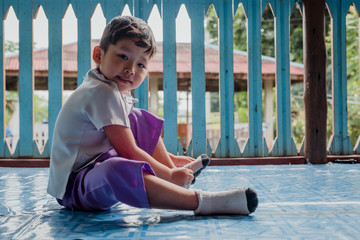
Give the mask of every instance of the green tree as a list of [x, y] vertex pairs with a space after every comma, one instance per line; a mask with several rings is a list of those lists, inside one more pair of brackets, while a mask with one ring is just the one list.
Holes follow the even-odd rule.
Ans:
[[19, 43], [17, 42], [9, 41], [9, 40], [5, 42], [5, 52], [15, 52], [19, 50]]
[[354, 146], [360, 134], [360, 118], [359, 114], [360, 100], [359, 73], [359, 30], [358, 32], [359, 26], [358, 17], [354, 6], [351, 6], [348, 13], [346, 20], [346, 39], [347, 71], [347, 86], [348, 100], [347, 104], [348, 114], [348, 134]]
[[36, 94], [34, 94], [34, 119], [35, 123], [41, 123], [45, 118], [47, 121], [48, 117], [48, 100]]

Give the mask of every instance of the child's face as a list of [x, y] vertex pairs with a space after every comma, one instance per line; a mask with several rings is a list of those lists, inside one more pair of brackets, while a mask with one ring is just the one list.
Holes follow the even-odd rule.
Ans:
[[135, 45], [134, 41], [130, 39], [124, 39], [119, 41], [114, 45], [110, 44], [106, 52], [106, 53], [99, 47], [95, 48], [93, 56], [94, 60], [97, 64], [101, 73], [108, 79], [116, 83], [120, 91], [125, 91], [134, 89], [140, 86], [140, 85], [148, 74], [148, 67], [150, 60], [149, 54], [145, 53], [146, 49]]

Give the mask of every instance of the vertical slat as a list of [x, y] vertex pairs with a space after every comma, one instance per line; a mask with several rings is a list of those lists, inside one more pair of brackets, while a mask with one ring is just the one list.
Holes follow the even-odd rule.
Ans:
[[49, 60], [48, 71], [49, 108], [48, 112], [49, 118], [48, 124], [49, 134], [49, 139], [46, 146], [49, 155], [52, 144], [52, 140], [53, 132], [57, 116], [61, 108], [62, 104], [63, 80], [62, 50], [62, 20], [66, 6], [65, 0], [59, 0], [57, 1], [50, 1], [48, 6], [48, 10], [49, 34], [49, 51], [48, 56]]
[[248, 49], [248, 92], [249, 120], [248, 118], [249, 126], [249, 136], [244, 149], [243, 156], [264, 156], [268, 155], [268, 151], [262, 131], [262, 91], [261, 58], [261, 12], [262, 7], [259, 1], [248, 1], [244, 4], [244, 8], [247, 15], [248, 25], [247, 31], [248, 35], [248, 39], [247, 43]]
[[272, 150], [271, 155], [276, 156], [282, 156], [297, 155], [297, 151], [296, 146], [291, 136], [291, 129], [290, 86], [290, 63], [289, 40], [289, 28], [290, 6], [290, 1], [275, 0], [275, 7], [273, 8], [275, 16], [275, 41], [276, 73], [276, 82], [277, 104], [277, 136]]
[[2, 121], [0, 127], [1, 144], [0, 151], [0, 157], [4, 157], [5, 153], [5, 147], [7, 147], [7, 145], [5, 139], [5, 112], [6, 110], [5, 105], [6, 105], [5, 96], [6, 91], [5, 86], [6, 78], [5, 80], [4, 61], [4, 36], [3, 21], [5, 13], [3, 2], [1, 2], [0, 5], [0, 18], [2, 23], [0, 25], [0, 78], [0, 86], [3, 86], [0, 90], [0, 104], [1, 108], [0, 113], [0, 120]]
[[[41, 143], [40, 149], [39, 147], [39, 143], [34, 138], [33, 143], [33, 155], [31, 155], [35, 158], [38, 158], [49, 157], [48, 144], [49, 144], [46, 138], [46, 143], [44, 147]], [[47, 5], [46, 0], [33, 0], [33, 9], [32, 14], [33, 14], [32, 18], [34, 19], [40, 7], [42, 7], [44, 11], [45, 15], [47, 15]], [[40, 150], [43, 146], [43, 150], [41, 152]]]
[[177, 125], [177, 84], [176, 61], [176, 15], [177, 9], [176, 1], [172, 0], [163, 0], [162, 10], [163, 22], [163, 80], [164, 102], [164, 116], [165, 120], [164, 127], [164, 142], [168, 151], [174, 154], [178, 152]]
[[233, 56], [233, 23], [232, 19], [233, 15], [232, 2], [231, 0], [218, 1], [219, 27], [219, 37], [220, 83], [220, 104], [221, 126], [221, 137], [216, 152], [216, 157], [240, 157], [240, 150], [234, 135], [234, 99]]
[[[139, 0], [124, 0], [120, 1], [120, 4], [124, 4], [124, 8], [126, 4], [127, 4], [132, 15], [134, 15], [134, 4], [135, 6], [134, 2]], [[143, 1], [145, 0], [141, 0]]]
[[106, 19], [106, 23], [109, 23], [111, 19], [121, 14], [123, 10], [125, 5], [124, 1], [114, 0], [108, 0], [102, 3], [103, 12]]
[[331, 12], [332, 20], [332, 62], [333, 66], [332, 70], [333, 80], [333, 93], [332, 91], [333, 99], [333, 134], [330, 139], [328, 144], [329, 148], [328, 150], [329, 154], [353, 154], [352, 145], [347, 129], [347, 84], [346, 47], [346, 17], [349, 4], [349, 1], [333, 0], [329, 0], [328, 5]]
[[205, 101], [205, 71], [204, 28], [204, 0], [190, 0], [186, 6], [189, 12], [191, 21], [191, 77], [192, 99], [192, 130], [193, 134], [192, 139], [192, 149], [188, 150], [188, 153], [195, 157], [207, 152], [206, 143], [206, 136]]
[[[138, 107], [147, 110], [148, 108], [148, 94], [149, 90], [148, 75], [146, 78], [140, 86], [136, 89], [135, 90], [135, 97], [138, 98], [139, 102], [135, 104]], [[145, 21], [147, 21], [148, 17], [148, 9], [150, 9], [150, 5], [148, 7], [147, 0], [136, 0], [134, 3], [134, 16], [138, 17], [144, 20]]]
[[32, 12], [33, 10], [32, 1], [24, 0], [19, 0], [19, 88], [20, 130], [20, 137], [17, 146], [19, 156], [24, 156], [29, 157], [33, 155], [33, 93], [34, 87], [33, 56], [33, 24]]
[[89, 70], [91, 66], [91, 16], [94, 9], [92, 9], [91, 0], [77, 0], [76, 5], [74, 9], [78, 22], [78, 47], [77, 68], [78, 66], [77, 75], [77, 81], [78, 87], [83, 81], [84, 77]]

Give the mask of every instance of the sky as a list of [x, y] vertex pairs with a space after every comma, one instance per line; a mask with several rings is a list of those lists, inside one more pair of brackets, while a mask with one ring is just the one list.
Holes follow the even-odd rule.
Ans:
[[[34, 33], [33, 35], [35, 46], [35, 48], [48, 48], [48, 23], [44, 12], [41, 7], [36, 17], [33, 22]], [[69, 7], [63, 19], [63, 44], [73, 43], [77, 41], [77, 21], [73, 9]], [[190, 26], [190, 20], [187, 14], [187, 11], [183, 5], [180, 9], [176, 23], [177, 24], [176, 33], [177, 42], [190, 42], [191, 37]], [[19, 32], [18, 21], [12, 8], [11, 8], [4, 22], [4, 40], [7, 41], [19, 42]], [[92, 39], [100, 39], [106, 23], [100, 5], [98, 5], [92, 18], [91, 27], [91, 31]], [[163, 37], [162, 26], [162, 21], [157, 7], [155, 7], [150, 15], [148, 23], [153, 30], [157, 42], [162, 42]], [[126, 6], [123, 13], [125, 15], [130, 15], [129, 7]]]

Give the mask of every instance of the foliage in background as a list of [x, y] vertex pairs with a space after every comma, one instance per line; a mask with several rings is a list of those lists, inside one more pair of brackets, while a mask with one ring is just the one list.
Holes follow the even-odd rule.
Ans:
[[16, 104], [18, 101], [18, 96], [16, 91], [6, 91], [6, 114], [5, 118], [6, 126], [8, 126], [10, 119], [12, 115], [15, 110], [16, 106]]
[[[347, 58], [347, 86], [348, 102], [347, 106], [348, 114], [348, 133], [354, 146], [357, 140], [360, 135], [360, 117], [359, 113], [360, 101], [359, 69], [359, 22], [355, 7], [351, 6], [348, 13], [346, 20], [346, 42], [347, 46], [346, 50]], [[350, 101], [350, 99], [354, 99], [354, 101]]]
[[[34, 94], [34, 122], [36, 123], [40, 123], [44, 120], [48, 120], [48, 100], [40, 95]], [[15, 91], [6, 91], [6, 110], [5, 123], [7, 127], [14, 112], [19, 98], [18, 97], [18, 93]]]
[[35, 123], [40, 123], [48, 120], [48, 100], [45, 98], [38, 95], [34, 94], [34, 119]]
[[9, 41], [9, 40], [5, 42], [5, 52], [17, 52], [19, 49], [19, 43], [17, 42]]

